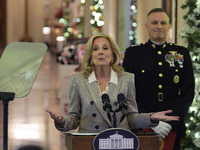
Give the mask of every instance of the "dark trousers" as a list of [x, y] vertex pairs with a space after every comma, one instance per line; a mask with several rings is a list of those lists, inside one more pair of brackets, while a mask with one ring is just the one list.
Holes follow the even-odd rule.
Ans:
[[179, 134], [177, 134], [175, 140], [174, 146], [173, 150], [180, 150], [181, 146], [181, 138]]

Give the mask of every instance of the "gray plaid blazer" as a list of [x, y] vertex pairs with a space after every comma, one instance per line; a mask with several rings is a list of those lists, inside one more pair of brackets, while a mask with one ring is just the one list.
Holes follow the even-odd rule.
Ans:
[[[63, 128], [59, 128], [55, 123], [56, 128], [61, 131], [67, 131], [78, 128], [78, 132], [83, 133], [97, 133], [109, 128], [113, 128], [113, 124], [109, 120], [106, 113], [103, 109], [102, 99], [101, 98], [101, 94], [99, 91], [98, 83], [96, 82], [89, 83], [87, 78], [83, 77], [83, 72], [72, 74], [70, 81], [69, 96], [70, 94], [70, 103], [67, 115], [65, 117], [65, 124]], [[128, 107], [126, 116], [121, 123], [120, 119], [123, 113], [120, 112], [116, 113], [117, 123], [117, 128], [121, 128], [130, 130], [140, 128], [147, 128], [151, 126], [155, 126], [156, 124], [151, 122], [149, 114], [138, 114], [138, 110], [135, 97], [135, 91], [134, 74], [123, 72], [118, 77], [118, 84], [110, 83], [109, 86], [109, 90], [107, 94], [109, 95], [111, 105], [113, 110], [116, 110], [119, 106], [117, 100], [117, 95], [122, 92], [125, 96]]]

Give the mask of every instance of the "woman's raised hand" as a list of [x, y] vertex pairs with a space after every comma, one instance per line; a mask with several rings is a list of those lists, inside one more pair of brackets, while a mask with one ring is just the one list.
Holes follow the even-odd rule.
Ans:
[[65, 122], [64, 117], [62, 116], [57, 115], [57, 114], [51, 111], [46, 109], [46, 112], [50, 114], [51, 118], [60, 126], [63, 126]]
[[180, 117], [179, 119], [179, 116], [167, 116], [166, 114], [170, 113], [173, 111], [171, 110], [165, 110], [167, 111], [162, 111], [154, 113], [150, 116], [151, 120], [156, 120], [163, 121], [167, 122], [165, 121], [179, 121]]

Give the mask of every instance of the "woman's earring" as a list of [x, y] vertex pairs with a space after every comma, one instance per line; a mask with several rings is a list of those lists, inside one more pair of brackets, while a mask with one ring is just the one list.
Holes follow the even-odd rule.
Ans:
[[93, 66], [94, 65], [91, 59], [90, 61], [90, 65]]
[[113, 64], [113, 60], [111, 60], [110, 64], [112, 65]]

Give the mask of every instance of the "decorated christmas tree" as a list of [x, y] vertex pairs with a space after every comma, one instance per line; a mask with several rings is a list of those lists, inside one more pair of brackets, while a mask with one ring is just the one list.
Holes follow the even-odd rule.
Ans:
[[187, 0], [185, 4], [182, 7], [182, 9], [186, 9], [189, 11], [188, 12], [184, 17], [187, 23], [187, 27], [181, 29], [180, 35], [187, 40], [188, 44], [188, 48], [190, 52], [193, 64], [194, 69], [195, 81], [195, 95], [194, 100], [185, 119], [186, 121], [186, 128], [187, 126], [186, 137], [183, 139], [182, 144], [182, 148], [186, 149], [196, 150], [200, 150], [200, 0]]
[[91, 21], [90, 19], [92, 33], [97, 33], [102, 31], [102, 27], [104, 24], [103, 17], [103, 13], [102, 13], [104, 8], [103, 1], [104, 0], [92, 0], [91, 3], [90, 9], [91, 11]]

